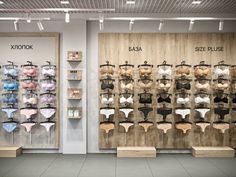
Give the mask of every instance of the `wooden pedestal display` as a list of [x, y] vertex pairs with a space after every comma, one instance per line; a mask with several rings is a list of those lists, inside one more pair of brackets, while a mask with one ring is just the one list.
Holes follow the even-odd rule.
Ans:
[[21, 155], [22, 151], [22, 147], [20, 146], [16, 147], [0, 147], [0, 157], [16, 157], [20, 155]]
[[235, 157], [235, 150], [227, 146], [217, 147], [208, 147], [198, 146], [200, 147], [195, 146], [197, 147], [192, 147], [192, 155], [195, 157]]
[[155, 147], [151, 147], [145, 146], [141, 147], [129, 146], [123, 146], [121, 147], [117, 147], [117, 157], [156, 157], [156, 151]]

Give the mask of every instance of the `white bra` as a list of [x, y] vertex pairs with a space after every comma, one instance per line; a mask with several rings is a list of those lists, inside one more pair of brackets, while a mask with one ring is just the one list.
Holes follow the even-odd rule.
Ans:
[[127, 98], [126, 99], [123, 95], [120, 99], [120, 103], [122, 104], [123, 103], [128, 103], [133, 104], [133, 100], [132, 96], [131, 96]]
[[103, 104], [114, 104], [114, 98], [112, 97], [108, 98], [104, 97], [102, 97], [101, 102]]
[[177, 104], [185, 104], [189, 103], [190, 99], [187, 97], [185, 98], [177, 98]]
[[195, 98], [195, 103], [199, 104], [200, 103], [208, 103], [209, 105], [210, 101], [210, 98], [208, 97], [203, 97], [203, 98], [199, 96], [198, 96], [196, 97]]
[[214, 74], [218, 76], [221, 75], [229, 75], [230, 73], [229, 68], [225, 68], [223, 69], [219, 68], [215, 68], [214, 73], [216, 73]]
[[122, 83], [120, 85], [122, 89], [126, 89], [133, 90], [133, 84], [131, 83], [126, 84]]
[[166, 69], [158, 68], [158, 74], [160, 74], [161, 76], [165, 75], [163, 76], [169, 75], [167, 76], [171, 76], [172, 73], [171, 68]]

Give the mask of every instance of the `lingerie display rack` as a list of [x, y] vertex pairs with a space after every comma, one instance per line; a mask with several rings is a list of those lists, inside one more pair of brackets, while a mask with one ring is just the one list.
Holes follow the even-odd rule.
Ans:
[[[108, 61], [104, 64], [100, 64], [100, 81], [101, 85], [100, 92], [100, 110], [99, 114], [100, 126], [100, 138], [99, 147], [103, 149], [110, 148], [114, 148], [118, 146], [141, 146], [145, 145], [158, 147], [153, 138], [158, 137], [165, 141], [170, 137], [174, 141], [187, 141], [188, 136], [198, 133], [200, 137], [211, 136], [207, 133], [214, 131], [220, 135], [224, 135], [224, 133], [230, 129], [230, 123], [235, 125], [235, 121], [230, 115], [230, 111], [236, 111], [236, 65], [231, 66], [222, 61], [213, 66], [203, 61], [195, 65], [191, 65], [184, 61], [174, 66], [164, 61], [156, 67], [146, 61], [142, 64], [135, 66], [127, 61], [123, 64], [119, 64], [117, 67]], [[228, 99], [232, 97], [232, 104]]]

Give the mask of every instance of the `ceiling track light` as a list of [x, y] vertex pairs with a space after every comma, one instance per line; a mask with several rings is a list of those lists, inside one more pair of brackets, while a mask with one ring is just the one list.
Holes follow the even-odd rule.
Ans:
[[219, 25], [219, 31], [223, 31], [224, 25], [224, 21], [222, 20], [220, 20]]
[[158, 26], [159, 31], [161, 31], [164, 25], [164, 23], [162, 19], [159, 24], [159, 28]]
[[39, 21], [38, 20], [37, 25], [40, 31], [43, 31], [44, 29], [44, 28], [41, 21]]
[[133, 30], [134, 20], [132, 18], [129, 23], [129, 31], [132, 31]]
[[190, 20], [189, 27], [189, 31], [192, 31], [193, 29], [193, 28], [195, 21], [194, 20]]
[[19, 25], [18, 20], [15, 20], [14, 23], [14, 27], [15, 31], [18, 31], [19, 29]]
[[29, 23], [31, 23], [31, 17], [29, 13], [28, 13], [26, 18], [26, 22]]
[[68, 23], [70, 22], [70, 16], [69, 11], [65, 11], [65, 22]]
[[99, 16], [99, 27], [100, 31], [104, 29], [104, 18], [103, 14], [100, 13]]

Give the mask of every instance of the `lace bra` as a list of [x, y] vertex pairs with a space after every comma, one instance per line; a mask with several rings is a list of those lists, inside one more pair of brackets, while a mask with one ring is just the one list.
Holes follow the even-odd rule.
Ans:
[[209, 68], [201, 68], [197, 67], [196, 69], [195, 67], [194, 73], [195, 77], [209, 76], [211, 72], [211, 69]]
[[153, 82], [152, 81], [145, 83], [141, 81], [138, 82], [140, 88], [145, 89], [150, 89], [152, 86]]
[[171, 98], [169, 96], [165, 97], [164, 97], [160, 95], [158, 99], [157, 100], [158, 103], [166, 102], [167, 103], [171, 103]]
[[123, 84], [125, 83], [121, 82], [120, 85], [122, 89], [126, 89], [133, 90], [133, 83]]
[[164, 69], [160, 67], [158, 69], [158, 73], [161, 77], [166, 76], [171, 76], [172, 75], [172, 71], [171, 68]]
[[110, 83], [106, 81], [102, 81], [101, 86], [101, 88], [102, 90], [109, 89], [113, 90], [114, 88], [114, 84], [112, 83]]
[[190, 74], [190, 70], [189, 67], [178, 67], [176, 70], [177, 77], [178, 76], [185, 76]]
[[188, 97], [184, 98], [179, 97], [178, 99], [177, 97], [177, 104], [186, 104], [190, 102], [190, 99]]
[[103, 75], [110, 75], [110, 76], [114, 74], [114, 71], [113, 67], [102, 67], [100, 70], [100, 74]]
[[46, 76], [55, 76], [56, 72], [55, 73], [55, 68], [48, 68], [44, 67], [43, 69], [42, 67], [42, 74]]
[[4, 74], [6, 75], [15, 76], [13, 77], [18, 76], [18, 70], [14, 68], [4, 68]]
[[228, 98], [226, 97], [219, 97], [217, 96], [214, 98], [214, 102], [217, 103], [221, 102], [228, 103]]
[[120, 96], [120, 102], [121, 104], [126, 103], [128, 103], [133, 104], [133, 100], [132, 96], [131, 96], [127, 98], [126, 99], [123, 95], [121, 98]]
[[23, 75], [28, 76], [35, 77], [37, 75], [36, 68], [24, 68], [23, 71]]
[[148, 93], [142, 93], [138, 96], [141, 97], [139, 99], [139, 103], [147, 104], [151, 104], [152, 102], [152, 94]]
[[128, 69], [124, 68], [120, 68], [120, 72], [119, 70], [121, 76], [124, 77], [132, 77], [132, 75], [133, 69], [131, 68], [126, 68]]
[[210, 101], [210, 98], [208, 96], [202, 97], [198, 96], [196, 97], [195, 98], [195, 103], [198, 104], [207, 104], [208, 103], [209, 105]]
[[101, 101], [102, 104], [114, 104], [114, 98], [112, 97], [106, 98], [108, 97], [102, 96]]
[[214, 73], [216, 76], [220, 76], [229, 75], [230, 73], [229, 68], [227, 67], [222, 69], [218, 67], [216, 69], [215, 67]]
[[176, 86], [177, 91], [178, 90], [181, 89], [185, 89], [190, 90], [191, 88], [191, 84], [189, 82], [185, 83], [180, 82], [182, 81], [177, 81]]
[[202, 90], [200, 89], [204, 89], [205, 90], [206, 89], [207, 91], [210, 87], [210, 84], [208, 82], [203, 84], [202, 84], [198, 82], [197, 82], [195, 86], [197, 87], [195, 88]]
[[150, 76], [152, 73], [152, 68], [148, 67], [146, 68], [139, 68], [139, 75], [145, 77]]

